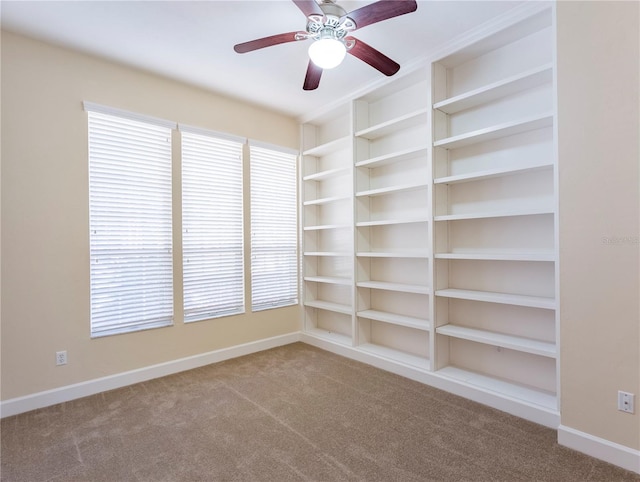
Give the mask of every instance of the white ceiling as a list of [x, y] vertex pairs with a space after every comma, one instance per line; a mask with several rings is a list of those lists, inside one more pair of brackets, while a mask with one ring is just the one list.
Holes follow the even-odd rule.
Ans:
[[[384, 79], [383, 75], [350, 54], [338, 68], [324, 72], [318, 90], [303, 92], [302, 87], [308, 61], [307, 52], [309, 41], [292, 42], [242, 54], [233, 52], [234, 44], [266, 36], [305, 29], [306, 18], [291, 0], [181, 1], [1, 1], [2, 28], [130, 65], [203, 88], [258, 104], [297, 117], [301, 117]], [[355, 30], [353, 35], [392, 58], [402, 66], [414, 65], [429, 52], [453, 38], [519, 5], [523, 1], [442, 1], [418, 0], [418, 11]], [[345, 0], [337, 2], [348, 12], [374, 1]]]

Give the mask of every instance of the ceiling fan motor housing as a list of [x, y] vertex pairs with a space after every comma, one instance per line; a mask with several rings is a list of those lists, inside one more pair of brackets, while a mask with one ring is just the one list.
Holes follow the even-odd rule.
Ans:
[[328, 38], [341, 40], [347, 35], [349, 31], [354, 30], [356, 26], [354, 22], [346, 16], [347, 12], [332, 0], [323, 0], [319, 5], [324, 15], [311, 14], [308, 18], [307, 29], [310, 38], [317, 40]]

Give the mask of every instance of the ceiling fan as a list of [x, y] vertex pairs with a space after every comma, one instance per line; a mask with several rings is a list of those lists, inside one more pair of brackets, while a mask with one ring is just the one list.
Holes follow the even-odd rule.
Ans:
[[313, 90], [318, 87], [323, 70], [333, 68], [340, 64], [347, 53], [360, 59], [387, 76], [392, 76], [400, 69], [400, 65], [374, 48], [350, 35], [355, 30], [375, 23], [412, 12], [418, 8], [415, 0], [381, 0], [354, 10], [348, 13], [333, 0], [320, 0], [320, 4], [314, 0], [292, 0], [307, 18], [306, 31], [296, 31], [274, 35], [238, 44], [233, 47], [237, 53], [244, 53], [279, 44], [310, 39], [314, 40], [309, 49], [310, 58], [303, 86], [303, 90]]

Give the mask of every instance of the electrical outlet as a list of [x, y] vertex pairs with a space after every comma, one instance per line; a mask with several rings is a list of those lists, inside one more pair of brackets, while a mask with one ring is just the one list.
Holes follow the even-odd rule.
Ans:
[[631, 393], [620, 391], [618, 391], [618, 410], [628, 413], [634, 413], [634, 401], [635, 395]]
[[66, 350], [64, 351], [60, 351], [56, 352], [56, 365], [63, 365], [67, 364], [67, 352]]

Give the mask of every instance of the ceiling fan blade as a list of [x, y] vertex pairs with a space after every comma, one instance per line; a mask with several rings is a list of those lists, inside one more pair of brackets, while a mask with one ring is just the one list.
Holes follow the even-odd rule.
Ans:
[[348, 37], [344, 40], [356, 42], [354, 44], [347, 52], [356, 57], [388, 76], [392, 76], [400, 69], [400, 65], [385, 55], [367, 44], [353, 37]]
[[323, 69], [317, 66], [311, 61], [309, 62], [303, 86], [303, 90], [314, 90], [318, 88]]
[[253, 40], [235, 45], [234, 50], [238, 53], [244, 53], [279, 44], [300, 40], [304, 39], [297, 35], [300, 34], [306, 36], [306, 32], [288, 32]]
[[292, 0], [296, 5], [303, 13], [307, 18], [311, 15], [318, 15], [323, 18], [324, 14], [315, 0]]
[[375, 23], [398, 16], [413, 12], [417, 10], [417, 2], [414, 0], [382, 0], [365, 6], [352, 11], [345, 15], [342, 19], [349, 18], [356, 24], [356, 29]]

